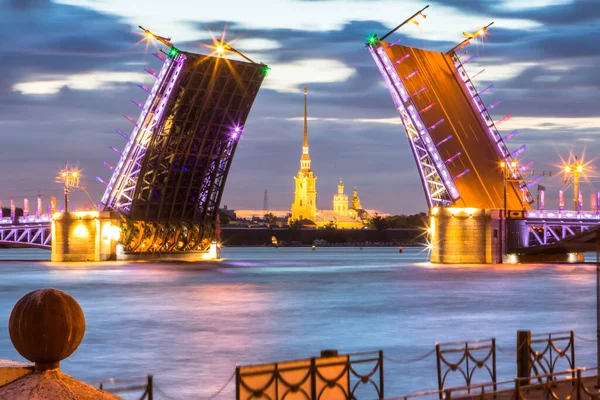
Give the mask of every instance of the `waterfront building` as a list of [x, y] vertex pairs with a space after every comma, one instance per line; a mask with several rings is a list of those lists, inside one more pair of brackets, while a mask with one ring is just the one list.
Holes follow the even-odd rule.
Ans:
[[295, 190], [294, 201], [291, 207], [291, 215], [288, 222], [299, 221], [305, 227], [318, 227], [333, 226], [346, 229], [360, 228], [364, 226], [363, 220], [367, 219], [368, 215], [362, 207], [355, 187], [350, 208], [348, 197], [344, 192], [344, 187], [341, 177], [337, 192], [333, 197], [333, 210], [317, 210], [317, 197], [316, 182], [317, 178], [311, 168], [311, 162], [308, 143], [307, 110], [307, 85], [304, 89], [304, 123], [302, 155], [300, 161], [300, 168], [295, 177]]

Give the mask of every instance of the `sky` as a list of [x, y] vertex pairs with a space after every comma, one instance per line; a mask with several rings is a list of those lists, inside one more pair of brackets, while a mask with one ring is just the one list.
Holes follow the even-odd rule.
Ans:
[[[426, 203], [412, 154], [392, 100], [363, 42], [372, 33], [381, 36], [428, 3], [410, 0], [231, 0], [227, 2], [179, 0], [162, 1], [134, 0], [0, 0], [0, 43], [4, 44], [0, 73], [0, 199], [6, 207], [11, 198], [20, 206], [26, 196], [33, 205], [37, 195], [62, 199], [61, 185], [54, 180], [66, 160], [82, 169], [90, 196], [99, 202], [105, 187], [94, 179], [97, 175], [108, 181], [110, 173], [102, 161], [116, 164], [119, 156], [108, 147], [124, 148], [125, 142], [114, 131], [132, 129], [124, 114], [137, 118], [139, 110], [130, 100], [145, 101], [145, 94], [136, 84], [152, 84], [154, 79], [144, 69], [161, 67], [142, 41], [138, 24], [165, 36], [171, 36], [175, 45], [185, 51], [206, 52], [200, 43], [211, 44], [211, 35], [220, 36], [224, 30], [236, 49], [272, 67], [253, 105], [232, 165], [221, 204], [234, 209], [262, 209], [265, 188], [268, 192], [270, 210], [288, 210], [293, 200], [294, 176], [299, 168], [302, 142], [303, 86], [308, 84], [309, 139], [313, 170], [317, 176], [318, 208], [329, 209], [340, 178], [344, 180], [348, 195], [356, 184], [364, 208], [392, 214], [426, 212]], [[576, 155], [586, 163], [583, 191], [586, 209], [589, 195], [600, 187], [598, 134], [600, 125], [600, 45], [600, 0], [430, 0], [426, 19], [418, 27], [410, 23], [395, 34], [403, 44], [445, 52], [463, 39], [462, 31], [474, 31], [494, 20], [484, 42], [468, 48], [477, 57], [466, 66], [471, 75], [485, 69], [475, 82], [480, 89], [493, 82], [494, 88], [483, 96], [487, 104], [503, 100], [491, 113], [497, 121], [509, 113], [512, 118], [498, 126], [503, 134], [518, 128], [519, 133], [507, 143], [512, 150], [526, 143], [528, 149], [518, 157], [523, 164], [533, 160], [535, 175], [552, 170], [553, 176], [540, 182], [547, 187], [547, 207], [555, 207], [559, 189], [572, 190], [559, 173], [561, 161]], [[83, 192], [71, 195], [78, 206], [91, 202]]]

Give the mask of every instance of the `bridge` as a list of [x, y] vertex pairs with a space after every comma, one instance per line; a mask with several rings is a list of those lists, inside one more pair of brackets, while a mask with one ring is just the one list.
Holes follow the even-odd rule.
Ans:
[[[520, 163], [516, 160], [526, 149], [525, 144], [510, 151], [506, 143], [514, 138], [516, 131], [501, 135], [490, 112], [499, 102], [487, 105], [480, 96], [494, 85], [478, 90], [465, 66], [474, 58], [464, 49], [485, 34], [492, 23], [467, 36], [465, 40], [444, 53], [401, 45], [402, 37], [391, 36], [406, 24], [419, 23], [427, 6], [381, 37], [374, 35], [370, 36], [365, 44], [383, 79], [398, 113], [415, 160], [430, 212], [429, 238], [432, 261], [442, 263], [498, 263], [508, 253], [533, 253], [558, 252], [559, 243], [595, 230], [600, 223], [600, 215], [595, 211], [533, 211], [530, 206], [534, 201], [529, 188], [539, 182], [541, 176], [526, 182], [522, 173], [531, 167], [534, 162]], [[508, 119], [508, 115], [499, 121]]]
[[[542, 178], [526, 181], [522, 175], [534, 162], [520, 163], [516, 160], [527, 148], [523, 145], [511, 151], [507, 145], [517, 133], [501, 134], [489, 111], [499, 103], [486, 104], [480, 96], [492, 86], [478, 90], [466, 68], [471, 58], [463, 50], [484, 34], [492, 24], [482, 28], [445, 53], [401, 45], [401, 38], [391, 38], [401, 27], [422, 17], [425, 7], [384, 36], [371, 35], [365, 44], [385, 83], [401, 121], [417, 166], [430, 214], [431, 261], [443, 263], [499, 263], [507, 253], [529, 253], [559, 252], [560, 244], [596, 230], [600, 223], [598, 211], [538, 211], [530, 209], [534, 200], [529, 188]], [[152, 89], [140, 86], [149, 95], [144, 105], [133, 101], [142, 110], [137, 120], [125, 117], [135, 125], [130, 135], [117, 132], [127, 141], [123, 150], [111, 147], [120, 157], [117, 164], [104, 163], [113, 172], [109, 181], [97, 177], [106, 187], [100, 208], [110, 214], [108, 228], [115, 232], [123, 254], [135, 255], [207, 252], [214, 244], [217, 233], [217, 214], [228, 172], [249, 111], [268, 69], [266, 65], [254, 62], [225, 43], [215, 47], [243, 56], [244, 61], [227, 60], [219, 56], [195, 54], [179, 50], [168, 40], [146, 31], [149, 36], [163, 42], [165, 49], [155, 55], [162, 63], [161, 71], [145, 70], [157, 79]], [[0, 241], [48, 248], [48, 223], [13, 219], [0, 224]], [[109, 234], [97, 230], [109, 242]]]
[[32, 247], [47, 249], [51, 249], [51, 218], [48, 216], [26, 216], [22, 217], [0, 217], [0, 245], [5, 244], [13, 246]]
[[[126, 142], [122, 149], [111, 147], [119, 156], [117, 164], [103, 163], [111, 172], [110, 180], [96, 179], [106, 187], [98, 212], [53, 214], [52, 222], [49, 217], [30, 218], [2, 217], [0, 224], [0, 243], [52, 248], [55, 261], [113, 259], [117, 252], [125, 259], [161, 254], [182, 255], [182, 259], [193, 260], [202, 258], [215, 249], [219, 205], [232, 160], [253, 102], [269, 69], [265, 64], [255, 62], [226, 43], [215, 43], [213, 53], [206, 56], [177, 49], [169, 40], [144, 29], [149, 40], [157, 40], [164, 45], [162, 50], [154, 54], [162, 63], [160, 70], [145, 69], [157, 79], [152, 88], [139, 85], [148, 96], [144, 104], [132, 101], [141, 111], [138, 118], [124, 117], [134, 125], [130, 135], [117, 132]], [[224, 53], [237, 54], [243, 61], [223, 57]]]

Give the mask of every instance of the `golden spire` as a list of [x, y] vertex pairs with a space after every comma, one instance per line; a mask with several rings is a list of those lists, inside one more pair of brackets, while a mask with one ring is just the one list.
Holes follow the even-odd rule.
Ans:
[[301, 168], [310, 170], [310, 160], [308, 142], [307, 114], [307, 90], [309, 86], [305, 85], [304, 90], [304, 133], [302, 153], [301, 160]]
[[304, 90], [304, 133], [303, 148], [306, 148], [306, 153], [308, 153], [308, 139], [307, 118], [307, 93], [308, 87], [309, 86], [305, 85]]

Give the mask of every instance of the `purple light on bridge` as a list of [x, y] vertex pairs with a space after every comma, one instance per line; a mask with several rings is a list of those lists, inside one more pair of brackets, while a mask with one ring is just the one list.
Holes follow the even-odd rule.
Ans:
[[114, 166], [105, 161], [103, 163], [105, 167], [111, 170], [115, 169], [114, 168]]
[[397, 44], [401, 42], [401, 38], [400, 38], [396, 40], [395, 41], [388, 44], [386, 48], [388, 48], [388, 49]]
[[446, 121], [444, 120], [446, 119], [442, 118], [435, 123], [429, 127], [429, 130], [433, 130], [442, 123]]
[[472, 56], [470, 57], [463, 62], [463, 64], [466, 64], [473, 60], [477, 58], [476, 56]]
[[469, 172], [470, 172], [470, 169], [466, 169], [466, 170], [462, 172], [456, 176], [455, 176], [454, 180], [457, 180], [461, 178]]
[[497, 100], [489, 106], [489, 109], [492, 109], [499, 105], [502, 101], [503, 100], [499, 99]]
[[504, 139], [506, 140], [510, 140], [513, 137], [518, 133], [518, 130], [513, 130], [513, 131], [506, 135]]
[[490, 85], [478, 93], [478, 95], [480, 95], [486, 92], [494, 87], [493, 83], [492, 85], [491, 83]]
[[138, 84], [137, 86], [145, 92], [149, 94], [150, 94], [151, 90], [151, 89], [146, 86], [142, 84]]
[[470, 77], [471, 81], [472, 81], [478, 76], [482, 73], [485, 72], [485, 69], [482, 69], [482, 70]]
[[427, 89], [427, 86], [425, 86], [419, 90], [411, 95], [411, 98], [416, 96], [421, 93]]
[[410, 57], [410, 54], [408, 53], [406, 54], [396, 61], [394, 62], [394, 66], [396, 66], [403, 62], [405, 60]]
[[511, 157], [514, 158], [526, 150], [526, 145], [522, 145], [511, 153]]
[[129, 137], [121, 131], [119, 130], [117, 130], [116, 133], [118, 134], [126, 140], [129, 140]]
[[462, 154], [461, 152], [457, 152], [456, 154], [446, 160], [445, 163], [450, 163], [452, 162]]
[[563, 190], [559, 190], [559, 209], [560, 211], [564, 210], [564, 194]]
[[164, 55], [157, 52], [153, 53], [152, 52], [153, 56], [154, 56], [161, 61], [164, 61], [165, 60], [165, 56]]
[[405, 81], [406, 81], [417, 74], [418, 72], [418, 70], [416, 69], [408, 75], [402, 80]]
[[136, 125], [136, 121], [131, 117], [126, 115], [124, 115], [125, 120], [126, 119], [134, 125]]
[[107, 182], [101, 178], [100, 177], [96, 177], [96, 181], [97, 181], [102, 184], [106, 186], [108, 186], [108, 182]]
[[454, 136], [450, 135], [448, 136], [436, 144], [436, 146], [439, 146], [444, 143], [451, 139]]
[[109, 148], [119, 155], [122, 155], [122, 152], [113, 146], [109, 146]]
[[525, 171], [532, 167], [534, 163], [534, 161], [529, 161], [529, 162], [523, 165], [519, 168], [521, 171]]
[[138, 108], [143, 109], [143, 105], [137, 101], [132, 99], [133, 100], [130, 100], [133, 104], [137, 106]]
[[436, 103], [437, 102], [433, 102], [431, 103], [427, 106], [418, 112], [421, 114], [425, 113], [426, 112], [432, 108]]
[[507, 115], [503, 117], [503, 118], [496, 122], [494, 123], [497, 125], [502, 123], [510, 119], [512, 115], [508, 114]]
[[149, 68], [145, 68], [144, 71], [145, 71], [156, 78], [158, 77], [158, 75], [156, 71]]

